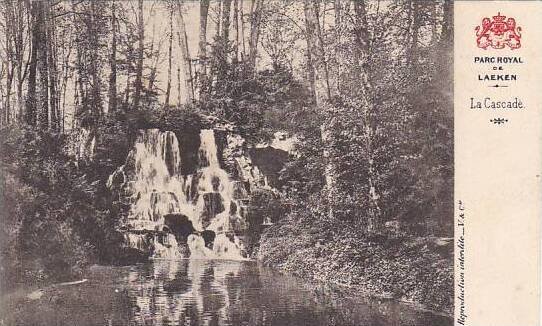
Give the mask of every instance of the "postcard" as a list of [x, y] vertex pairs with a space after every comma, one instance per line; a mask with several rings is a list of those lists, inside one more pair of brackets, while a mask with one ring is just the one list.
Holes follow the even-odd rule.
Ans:
[[188, 325], [225, 326], [540, 326], [542, 179], [542, 1], [362, 0], [40, 0], [0, 1], [0, 326]]

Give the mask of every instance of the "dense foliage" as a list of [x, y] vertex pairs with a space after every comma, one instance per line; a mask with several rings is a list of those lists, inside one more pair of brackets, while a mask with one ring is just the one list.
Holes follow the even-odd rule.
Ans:
[[379, 236], [363, 237], [347, 223], [340, 225], [323, 220], [308, 222], [314, 217], [308, 216], [303, 218], [298, 214], [295, 220], [283, 221], [269, 228], [263, 236], [259, 250], [259, 259], [266, 265], [281, 269], [299, 276], [355, 289], [360, 294], [401, 300], [420, 304], [428, 309], [444, 312], [451, 315], [453, 306], [453, 265], [451, 265], [453, 241], [443, 241], [433, 237], [424, 237], [414, 238], [406, 237], [390, 238]]
[[[1, 222], [1, 280], [7, 284], [31, 280], [42, 281], [79, 274], [90, 263], [115, 263], [124, 253], [116, 226], [128, 207], [106, 189], [107, 177], [124, 162], [139, 129], [154, 128], [174, 131], [189, 156], [181, 158], [196, 165], [200, 129], [228, 125], [245, 138], [249, 147], [270, 139], [275, 131], [285, 131], [299, 140], [274, 182], [276, 189], [253, 190], [249, 204], [249, 250], [270, 265], [293, 271], [303, 276], [327, 280], [425, 304], [434, 309], [451, 312], [452, 270], [451, 249], [447, 244], [452, 235], [453, 141], [451, 54], [451, 1], [393, 1], [385, 5], [378, 1], [253, 1], [247, 13], [235, 6], [231, 16], [231, 1], [202, 2], [164, 1], [158, 5], [136, 1], [45, 1], [2, 2], [0, 12], [9, 24], [0, 27], [6, 42], [4, 61], [8, 74], [1, 74]], [[197, 57], [191, 54], [185, 19], [188, 11], [201, 13]], [[168, 24], [161, 25], [161, 14], [168, 17]], [[217, 25], [207, 32], [208, 19]], [[263, 220], [277, 224], [271, 227], [262, 225]]]
[[67, 136], [55, 133], [33, 131], [27, 128], [19, 130], [7, 130], [3, 132], [1, 148], [2, 156], [2, 206], [1, 214], [3, 229], [2, 242], [2, 280], [12, 285], [17, 282], [32, 280], [37, 282], [77, 275], [89, 262], [98, 261], [98, 257], [111, 259], [115, 253], [111, 252], [114, 243], [122, 240], [114, 230], [114, 220], [100, 193], [104, 184], [99, 180], [89, 177], [85, 168], [79, 167], [66, 153]]

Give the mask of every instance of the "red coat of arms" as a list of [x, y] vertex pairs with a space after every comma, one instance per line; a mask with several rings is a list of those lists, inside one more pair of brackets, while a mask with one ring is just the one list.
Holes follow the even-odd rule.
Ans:
[[510, 18], [506, 19], [506, 16], [502, 16], [499, 11], [498, 15], [491, 17], [494, 19], [483, 18], [481, 26], [476, 26], [477, 45], [479, 48], [486, 49], [489, 47], [496, 49], [502, 49], [508, 46], [511, 50], [521, 48], [520, 38], [521, 40], [521, 28], [517, 26], [514, 18]]

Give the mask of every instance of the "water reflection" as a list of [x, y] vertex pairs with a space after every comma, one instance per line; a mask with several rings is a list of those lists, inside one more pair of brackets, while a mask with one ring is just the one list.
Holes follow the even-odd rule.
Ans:
[[158, 261], [151, 265], [131, 270], [128, 275], [128, 293], [135, 304], [133, 320], [137, 325], [274, 325], [280, 326], [295, 325], [436, 325], [441, 326], [452, 323], [449, 319], [418, 311], [411, 307], [393, 302], [381, 302], [349, 296], [322, 286], [305, 284], [296, 278], [283, 275], [250, 262], [235, 262], [196, 260], [185, 260], [180, 262]]
[[147, 325], [270, 326], [385, 326], [439, 326], [452, 325], [451, 319], [420, 311], [409, 306], [395, 302], [361, 298], [355, 294], [350, 294], [320, 285], [306, 283], [297, 278], [281, 274], [248, 261], [183, 260], [179, 261], [159, 261], [127, 268], [99, 267], [93, 268], [86, 283], [69, 286], [54, 286], [44, 289], [44, 294], [38, 299], [10, 299], [2, 298], [0, 324], [13, 325]]
[[227, 284], [239, 276], [242, 265], [238, 262], [216, 262], [201, 260], [184, 260], [179, 262], [165, 261], [157, 261], [151, 265], [133, 269], [128, 273], [127, 282], [128, 293], [135, 304], [133, 317], [133, 321], [138, 325], [230, 325], [228, 313], [232, 294], [234, 302], [239, 296], [239, 289], [233, 288]]

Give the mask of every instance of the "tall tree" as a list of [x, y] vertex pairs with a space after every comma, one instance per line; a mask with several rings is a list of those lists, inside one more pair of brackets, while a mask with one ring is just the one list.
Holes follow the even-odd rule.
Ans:
[[222, 30], [221, 35], [225, 43], [227, 43], [229, 39], [230, 23], [231, 4], [231, 0], [223, 0], [222, 16], [221, 19], [222, 21], [221, 26]]
[[165, 99], [165, 105], [166, 109], [169, 106], [171, 90], [172, 64], [172, 56], [173, 34], [173, 7], [169, 8], [169, 21], [168, 44], [168, 64], [167, 81]]
[[444, 0], [443, 7], [443, 19], [441, 33], [441, 41], [443, 45], [451, 46], [450, 42], [453, 38], [453, 0]]
[[47, 37], [46, 42], [47, 46], [47, 50], [49, 89], [49, 107], [50, 125], [53, 130], [60, 130], [60, 114], [59, 109], [60, 105], [59, 86], [58, 55], [58, 46], [56, 36], [56, 20], [53, 14], [52, 8], [46, 11], [46, 33]]
[[181, 53], [181, 59], [184, 75], [184, 84], [186, 91], [187, 97], [187, 101], [190, 102], [194, 99], [194, 90], [192, 72], [192, 67], [190, 55], [188, 45], [186, 26], [184, 21], [181, 2], [177, 2], [178, 22], [178, 38], [179, 46]]
[[158, 41], [156, 50], [154, 44], [155, 34], [155, 30], [156, 26], [154, 24], [153, 27], [152, 36], [151, 40], [150, 55], [154, 57], [154, 62], [152, 63], [148, 79], [148, 84], [147, 91], [151, 94], [156, 93], [155, 84], [158, 73], [158, 66], [161, 60], [162, 55], [161, 50], [164, 39], [162, 36]]
[[239, 31], [240, 33], [239, 26], [239, 0], [234, 0], [234, 4], [233, 25], [233, 29], [235, 32], [235, 46], [234, 44], [235, 50], [235, 61], [239, 61]]
[[[0, 93], [5, 99], [3, 106], [4, 111], [0, 119], [0, 125], [9, 124], [11, 119], [11, 92], [14, 76], [16, 64], [16, 61], [14, 57], [14, 35], [15, 33], [14, 28], [15, 20], [12, 16], [13, 12], [11, 1], [7, 1], [3, 10], [3, 18], [5, 23], [0, 25], [0, 27], [3, 27], [3, 31], [5, 38], [4, 57], [1, 63], [2, 67], [0, 70], [0, 76], [3, 76], [5, 70], [6, 82], [6, 87], [5, 94]], [[0, 87], [2, 87], [2, 82], [0, 79]]]
[[135, 82], [134, 89], [134, 100], [133, 104], [136, 109], [139, 106], [141, 98], [141, 94], [143, 86], [142, 80], [143, 72], [144, 50], [144, 17], [143, 0], [138, 0], [138, 17], [137, 21], [138, 31], [138, 41], [137, 62]]
[[329, 78], [328, 67], [325, 58], [325, 51], [322, 37], [317, 0], [305, 0], [304, 7], [306, 31], [307, 50], [311, 59], [310, 65], [312, 70], [314, 73], [314, 94], [317, 107], [318, 106], [323, 104], [331, 98], [331, 92], [329, 84]]
[[0, 10], [3, 21], [0, 25], [0, 29], [5, 37], [2, 49], [2, 69], [0, 69], [0, 76], [5, 76], [5, 85], [1, 85], [2, 81], [0, 79], [0, 86], [5, 93], [4, 98], [2, 117], [0, 117], [0, 122], [5, 123], [10, 123], [17, 119], [22, 119], [25, 108], [25, 104], [23, 91], [24, 81], [27, 73], [30, 60], [25, 60], [24, 56], [29, 44], [29, 39], [27, 34], [31, 28], [30, 8], [30, 3], [19, 1], [5, 1], [0, 4]]
[[103, 83], [102, 78], [104, 74], [103, 68], [104, 62], [108, 62], [109, 58], [109, 54], [106, 49], [103, 39], [109, 31], [109, 18], [106, 13], [108, 4], [104, 2], [88, 1], [90, 2], [73, 2], [72, 7], [74, 23], [81, 27], [76, 30], [75, 46], [77, 53], [75, 65], [75, 70], [77, 73], [75, 80], [76, 123], [83, 127], [87, 127], [94, 128], [98, 123], [104, 112], [102, 91]]
[[207, 27], [209, 4], [209, 0], [200, 0], [200, 10], [199, 33], [199, 51], [198, 55], [199, 59], [199, 78], [200, 100], [205, 91], [208, 86], [207, 75], [207, 60], [208, 62], [207, 53]]
[[46, 13], [49, 5], [47, 1], [41, 2], [33, 2], [33, 17], [34, 21], [33, 30], [32, 46], [36, 51], [36, 66], [39, 83], [39, 87], [36, 94], [35, 107], [37, 114], [37, 118], [40, 128], [45, 129], [49, 128], [49, 88], [48, 55]]
[[250, 12], [250, 24], [249, 47], [248, 62], [248, 66], [250, 70], [255, 71], [258, 45], [259, 40], [261, 23], [262, 19], [262, 13], [264, 4], [264, 0], [252, 0]]
[[30, 4], [31, 28], [31, 53], [29, 63], [29, 72], [25, 110], [25, 120], [27, 124], [35, 126], [37, 121], [36, 116], [36, 93], [38, 46], [35, 45], [39, 43], [40, 38], [39, 23], [38, 17], [40, 8], [40, 4], [37, 2], [33, 2]]
[[246, 54], [245, 31], [245, 27], [246, 23], [245, 22], [244, 5], [243, 0], [238, 0], [240, 1], [239, 5], [240, 9], [241, 31], [241, 41], [242, 45], [241, 56], [241, 60], [244, 61], [247, 55]]
[[[309, 62], [311, 90], [314, 92], [315, 103], [317, 107], [324, 108], [331, 96], [329, 84], [329, 77], [327, 64], [325, 58], [325, 51], [322, 38], [319, 16], [319, 10], [317, 0], [305, 0], [304, 7], [305, 24], [307, 47], [307, 55]], [[330, 128], [331, 122], [323, 122], [320, 127], [321, 139], [323, 147], [324, 166], [324, 173], [327, 197], [330, 204], [328, 211], [329, 216], [333, 218], [334, 212], [332, 205], [333, 199], [337, 195], [336, 186], [336, 167], [330, 159], [330, 141], [331, 143]]]
[[367, 158], [368, 171], [367, 175], [368, 191], [367, 196], [369, 200], [367, 228], [371, 232], [379, 232], [382, 225], [381, 211], [379, 203], [380, 196], [377, 188], [378, 172], [375, 166], [375, 145], [374, 143], [375, 131], [377, 127], [376, 110], [374, 103], [374, 88], [368, 67], [370, 66], [370, 37], [368, 29], [366, 2], [361, 0], [354, 2], [355, 24], [355, 45], [357, 61], [355, 67], [360, 80], [359, 94], [358, 95], [362, 103], [363, 117], [365, 154]]
[[109, 113], [114, 113], [117, 108], [117, 28], [116, 5], [115, 0], [111, 0], [111, 44], [110, 65], [109, 88]]
[[16, 29], [14, 45], [15, 45], [15, 56], [17, 64], [17, 71], [16, 75], [17, 79], [17, 92], [18, 112], [19, 118], [22, 118], [24, 114], [24, 104], [23, 85], [28, 72], [29, 60], [24, 61], [24, 56], [26, 51], [29, 46], [29, 42], [26, 41], [29, 28], [27, 26], [29, 22], [29, 11], [26, 2], [17, 1], [13, 8], [16, 13]]
[[412, 17], [408, 20], [412, 23], [409, 27], [409, 46], [407, 52], [407, 62], [409, 66], [412, 66], [416, 61], [417, 52], [418, 48], [419, 36], [419, 32], [421, 25], [421, 6], [420, 1], [409, 0], [408, 5], [409, 9], [408, 13]]

